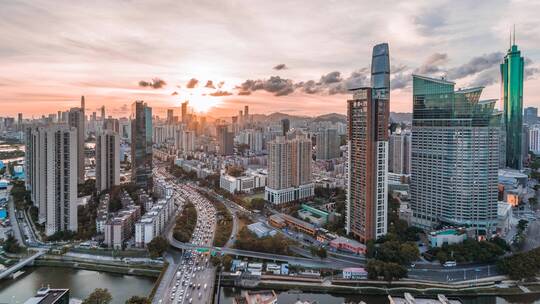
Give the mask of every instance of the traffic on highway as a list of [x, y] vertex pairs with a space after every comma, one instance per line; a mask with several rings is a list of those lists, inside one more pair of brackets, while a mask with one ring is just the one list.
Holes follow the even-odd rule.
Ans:
[[[210, 262], [208, 250], [202, 249], [190, 249], [183, 252], [181, 259], [177, 266], [176, 273], [173, 280], [171, 280], [166, 297], [161, 303], [211, 303], [212, 299], [212, 293], [215, 274], [215, 268]], [[201, 196], [191, 185], [177, 185], [176, 189], [183, 198], [193, 203], [197, 212], [197, 221], [190, 244], [207, 247], [212, 245], [216, 223], [216, 211], [214, 207], [207, 199]]]

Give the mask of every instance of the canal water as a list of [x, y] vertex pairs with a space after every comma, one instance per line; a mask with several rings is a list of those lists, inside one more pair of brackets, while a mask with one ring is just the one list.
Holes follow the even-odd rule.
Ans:
[[[386, 296], [352, 295], [330, 294], [304, 293], [292, 291], [294, 292], [278, 292], [278, 304], [293, 304], [299, 302], [303, 303], [305, 302], [321, 304], [341, 304], [345, 303], [356, 304], [362, 302], [369, 304], [388, 304], [389, 302]], [[469, 297], [459, 298], [465, 304], [516, 304], [521, 303], [525, 304], [534, 303], [540, 303], [540, 295], [519, 295], [521, 296], [499, 297], [491, 296]], [[222, 288], [221, 293], [221, 304], [232, 304], [234, 297], [240, 295], [241, 290], [236, 288]]]
[[96, 288], [107, 288], [113, 297], [113, 303], [123, 303], [130, 297], [134, 295], [145, 296], [149, 295], [156, 279], [152, 278], [125, 275], [58, 267], [32, 267], [25, 269], [25, 273], [17, 277], [16, 279], [4, 280], [0, 282], [0, 303], [23, 303], [30, 297], [34, 296], [36, 291], [41, 287], [49, 285], [56, 288], [69, 288], [71, 297], [79, 299], [83, 299]]

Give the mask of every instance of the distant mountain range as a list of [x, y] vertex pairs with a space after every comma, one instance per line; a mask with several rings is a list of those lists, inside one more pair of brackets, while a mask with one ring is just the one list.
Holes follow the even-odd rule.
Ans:
[[[253, 114], [251, 115], [254, 122], [258, 122], [275, 123], [279, 122], [283, 119], [288, 119], [292, 121], [297, 120], [308, 120], [314, 122], [318, 122], [329, 121], [333, 123], [341, 122], [342, 123], [347, 123], [347, 116], [342, 114], [337, 113], [333, 113], [325, 114], [313, 117], [308, 116], [296, 115], [291, 115], [284, 113], [279, 112], [275, 112], [267, 115], [265, 114]], [[412, 113], [402, 113], [390, 112], [390, 121], [398, 123], [410, 123], [412, 120]], [[230, 120], [224, 117], [223, 120]]]

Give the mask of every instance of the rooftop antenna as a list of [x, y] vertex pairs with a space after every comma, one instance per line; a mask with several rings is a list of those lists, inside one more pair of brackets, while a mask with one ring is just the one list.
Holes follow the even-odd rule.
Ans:
[[515, 25], [514, 23], [513, 34], [513, 45], [515, 45]]

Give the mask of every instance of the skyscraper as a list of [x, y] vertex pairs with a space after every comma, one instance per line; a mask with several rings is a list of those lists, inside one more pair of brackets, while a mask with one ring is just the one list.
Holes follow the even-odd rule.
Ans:
[[152, 164], [152, 108], [142, 101], [135, 101], [132, 106], [131, 129], [131, 145], [132, 177], [133, 182], [138, 186], [149, 190], [151, 186]]
[[167, 122], [168, 124], [172, 124], [174, 122], [174, 118], [173, 116], [174, 114], [173, 109], [167, 109]]
[[77, 190], [78, 132], [75, 128], [64, 125], [53, 125], [45, 127], [28, 127], [26, 141], [27, 153], [26, 158], [27, 174], [27, 187], [30, 191], [32, 201], [38, 208], [38, 222], [45, 224], [45, 233], [48, 237], [59, 231], [77, 231]]
[[348, 142], [349, 172], [346, 211], [346, 231], [364, 243], [370, 240], [375, 239], [386, 234], [387, 230], [388, 142], [388, 132], [390, 81], [389, 49], [387, 43], [374, 45], [371, 70], [371, 87], [352, 89], [353, 98], [348, 101]]
[[289, 119], [285, 119], [287, 118], [281, 120], [282, 134], [282, 136], [286, 136], [290, 129], [290, 123]]
[[514, 41], [508, 50], [503, 62], [500, 67], [502, 86], [502, 92], [501, 92], [504, 108], [504, 120], [506, 135], [506, 164], [508, 168], [518, 169], [522, 169], [522, 132], [523, 92], [524, 70], [524, 60], [515, 42], [515, 32], [514, 35]]
[[293, 201], [306, 199], [314, 195], [314, 186], [312, 176], [311, 163], [312, 159], [311, 142], [304, 134], [297, 134], [295, 138], [289, 139], [283, 136], [278, 136], [267, 144], [268, 156], [268, 182], [265, 191], [265, 199], [271, 203], [277, 205]]
[[316, 136], [316, 156], [317, 160], [327, 160], [336, 158], [340, 156], [340, 139], [337, 133], [337, 130], [333, 128], [326, 128], [319, 131]]
[[454, 91], [454, 83], [445, 80], [413, 75], [413, 115], [412, 138], [411, 177], [410, 191], [413, 216], [412, 221], [415, 226], [426, 229], [431, 229], [441, 224], [447, 224], [474, 228], [479, 235], [489, 235], [497, 222], [497, 210], [500, 115], [495, 109], [496, 100], [479, 100], [483, 87], [465, 89]]
[[110, 189], [115, 186], [120, 184], [120, 137], [118, 133], [107, 129], [97, 135], [96, 140], [96, 188], [99, 192]]
[[534, 107], [528, 107], [524, 109], [524, 116], [523, 118], [525, 123], [532, 125], [538, 122], [538, 108]]
[[411, 143], [411, 133], [403, 131], [399, 134], [394, 134], [390, 135], [389, 140], [389, 148], [388, 167], [390, 172], [398, 174], [410, 174], [410, 165]]
[[221, 155], [225, 155], [225, 156], [234, 154], [234, 134], [230, 131], [229, 130], [227, 125], [219, 125], [221, 126], [217, 126], [217, 133], [219, 148], [219, 154]]
[[[85, 127], [84, 112], [82, 108], [71, 108], [69, 111], [68, 118], [69, 126], [75, 128], [77, 132], [77, 154], [78, 152], [77, 161], [77, 170], [76, 168], [77, 176], [77, 180], [79, 184], [84, 183], [85, 179], [85, 151], [84, 147], [85, 141]], [[82, 97], [81, 105], [84, 105], [84, 97]]]
[[182, 123], [187, 124], [188, 122], [187, 114], [188, 110], [188, 101], [186, 101], [181, 104], [181, 115]]
[[101, 108], [101, 120], [104, 121], [106, 117], [105, 111], [105, 107], [104, 104]]

